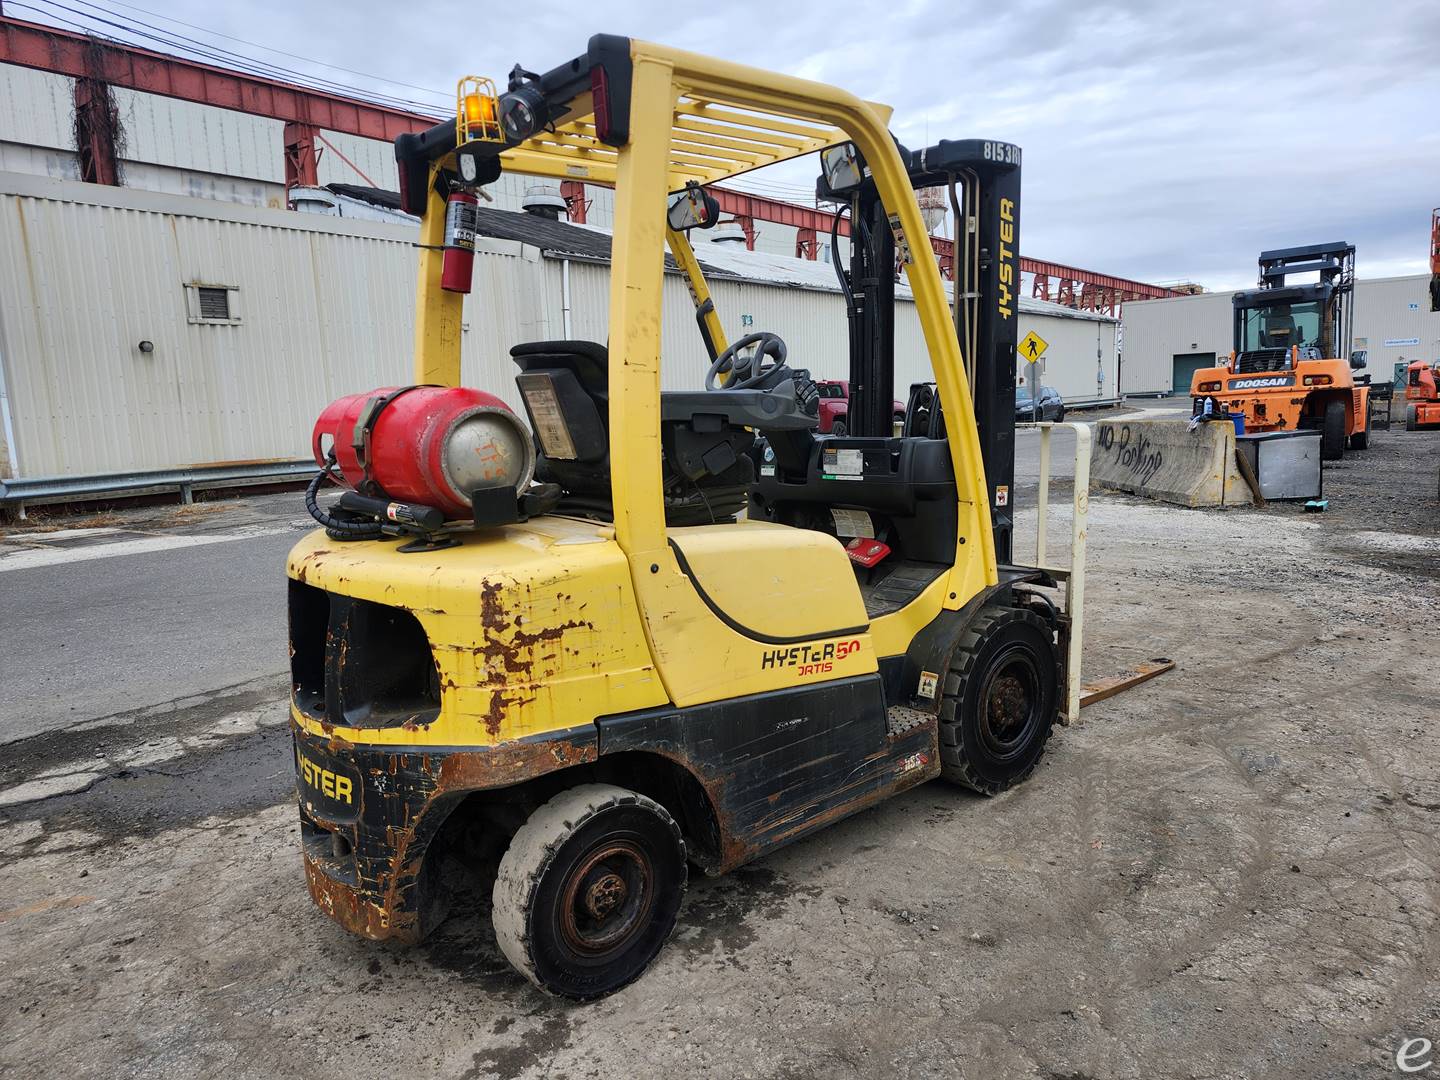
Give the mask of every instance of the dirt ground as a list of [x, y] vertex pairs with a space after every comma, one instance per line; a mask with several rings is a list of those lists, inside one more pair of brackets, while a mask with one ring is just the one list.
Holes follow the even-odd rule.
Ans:
[[1326, 472], [1331, 511], [1189, 511], [1100, 494], [1091, 501], [1085, 668], [1093, 678], [1154, 655], [1176, 658], [1176, 671], [1086, 711], [1080, 724], [1056, 733], [1046, 760], [1027, 785], [989, 801], [934, 782], [722, 879], [693, 881], [674, 941], [640, 982], [599, 1003], [576, 1007], [542, 997], [503, 964], [478, 900], [420, 949], [383, 948], [352, 938], [311, 908], [301, 873], [283, 707], [271, 685], [242, 688], [11, 744], [0, 762], [0, 804], [19, 785], [84, 772], [96, 778], [48, 798], [0, 805], [0, 1074], [19, 1077], [718, 1077], [1222, 1078], [1391, 1076], [1406, 1038], [1440, 1039], [1440, 748], [1431, 738], [1440, 692], [1440, 433], [1392, 433]]

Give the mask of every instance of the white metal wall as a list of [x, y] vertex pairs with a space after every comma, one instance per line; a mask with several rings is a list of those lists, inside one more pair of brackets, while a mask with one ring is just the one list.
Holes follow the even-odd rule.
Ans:
[[[414, 262], [413, 229], [11, 175], [0, 175], [0, 353], [20, 475], [33, 477], [151, 469], [203, 463], [302, 457], [318, 409], [339, 395], [411, 379]], [[477, 265], [476, 289], [490, 311], [467, 315], [464, 351], [465, 377], [479, 384], [511, 385], [503, 358], [510, 343], [546, 335], [529, 299], [542, 289], [539, 255], [518, 244], [494, 241]], [[190, 324], [184, 285], [193, 282], [234, 287], [239, 325]], [[153, 342], [154, 352], [141, 352], [141, 340]]]
[[[275, 208], [284, 208], [284, 122], [193, 102], [117, 88], [113, 89], [124, 135], [121, 163], [123, 185], [129, 188]], [[78, 180], [73, 131], [73, 78], [0, 63], [0, 170]], [[368, 185], [396, 191], [398, 184], [393, 143], [324, 130], [318, 147], [318, 182]], [[540, 180], [508, 174], [489, 189], [497, 209], [520, 210], [525, 190]], [[613, 225], [613, 195], [608, 189], [588, 187], [589, 223], [607, 228]]]
[[[147, 470], [207, 463], [304, 457], [313, 418], [337, 396], [411, 379], [415, 227], [259, 208], [14, 174], [0, 174], [0, 367], [15, 438], [7, 453], [13, 474], [33, 477]], [[518, 408], [508, 350], [515, 342], [565, 338], [564, 264], [520, 243], [488, 240], [477, 257], [474, 290], [465, 303], [463, 381], [499, 394]], [[839, 293], [782, 284], [717, 279], [710, 284], [729, 336], [767, 328], [788, 340], [792, 361], [822, 379], [846, 376], [847, 330]], [[1033, 327], [1051, 343], [1048, 381], [1072, 397], [1094, 389], [1096, 337], [1113, 336], [1114, 323], [1024, 311], [1020, 333]], [[687, 290], [678, 275], [666, 275], [662, 316], [663, 384], [668, 389], [699, 388], [707, 364]], [[570, 262], [570, 336], [604, 342], [607, 338], [609, 266]], [[914, 304], [901, 302], [896, 315], [897, 386], [931, 377]], [[233, 286], [238, 326], [190, 323], [185, 284]], [[1079, 382], [1071, 394], [1064, 373], [1073, 369]]]
[[[1163, 393], [1172, 391], [1173, 357], [1178, 354], [1211, 352], [1227, 357], [1232, 347], [1232, 291], [1124, 304], [1124, 351], [1122, 367], [1123, 392], [1130, 394]], [[1367, 369], [1376, 381], [1388, 381], [1398, 360], [1440, 359], [1440, 315], [1429, 311], [1427, 276], [1425, 274], [1356, 282], [1354, 348], [1369, 350]]]
[[[708, 282], [729, 341], [759, 329], [775, 332], [787, 342], [791, 364], [809, 369], [816, 379], [845, 379], [848, 375], [848, 335], [842, 299], [837, 293], [717, 278]], [[1019, 335], [1034, 329], [1049, 343], [1045, 381], [1072, 403], [1116, 396], [1115, 322], [1021, 311]], [[662, 319], [662, 385], [667, 389], [699, 389], [708, 362], [694, 322], [693, 306], [682, 278], [666, 275]], [[609, 267], [584, 263], [571, 263], [572, 329], [575, 337], [600, 341], [607, 339]], [[928, 352], [914, 303], [902, 299], [896, 304], [896, 388], [902, 400], [909, 384], [934, 379]], [[558, 260], [547, 260], [546, 281], [553, 308], [558, 311], [562, 272]], [[562, 324], [557, 315], [550, 322], [559, 337]]]
[[0, 110], [0, 142], [55, 149], [74, 149], [73, 124], [73, 80], [61, 75], [0, 63], [0, 101], [5, 105]]
[[1019, 333], [1021, 338], [1032, 328], [1047, 343], [1044, 370], [1041, 376], [1043, 384], [1057, 389], [1068, 404], [1114, 399], [1118, 396], [1117, 377], [1116, 323], [1108, 320], [1072, 318], [1028, 312], [1021, 306]]
[[[283, 122], [215, 107], [116, 87], [114, 91], [125, 138], [122, 166], [125, 187], [278, 208], [284, 204]], [[0, 63], [0, 128], [0, 170], [77, 179], [73, 134], [73, 79]], [[321, 133], [331, 146], [319, 144], [318, 183], [368, 184], [395, 191], [399, 185], [391, 143], [327, 131]], [[757, 251], [793, 256], [797, 230], [782, 224], [757, 221]], [[508, 173], [489, 189], [497, 209], [520, 210], [526, 187], [543, 181]], [[588, 224], [613, 228], [613, 193], [607, 188], [587, 185]]]

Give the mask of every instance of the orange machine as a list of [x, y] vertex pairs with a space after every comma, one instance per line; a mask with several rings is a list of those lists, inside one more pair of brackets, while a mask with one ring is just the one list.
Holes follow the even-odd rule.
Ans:
[[1440, 208], [1436, 208], [1432, 213], [1432, 226], [1430, 264], [1431, 275], [1430, 290], [1431, 312], [1440, 312]]
[[[1233, 350], [1227, 365], [1195, 371], [1191, 388], [1196, 416], [1209, 408], [1243, 414], [1247, 432], [1317, 429], [1322, 433], [1321, 456], [1328, 461], [1341, 458], [1346, 447], [1362, 450], [1368, 443], [1369, 376], [1355, 374], [1365, 363], [1364, 352], [1349, 352], [1353, 304], [1355, 247], [1341, 242], [1261, 252], [1259, 288], [1234, 294]], [[1287, 275], [1315, 273], [1318, 280], [1302, 284], [1287, 284]]]
[[1436, 388], [1440, 380], [1440, 360], [1433, 364], [1422, 361], [1414, 361], [1408, 366], [1407, 383], [1405, 391], [1406, 406], [1406, 431], [1413, 431], [1423, 428], [1440, 427], [1440, 388]]

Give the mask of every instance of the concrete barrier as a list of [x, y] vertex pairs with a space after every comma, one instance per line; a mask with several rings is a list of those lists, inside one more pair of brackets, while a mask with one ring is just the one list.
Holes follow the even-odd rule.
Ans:
[[1191, 507], [1252, 505], [1252, 496], [1236, 463], [1236, 438], [1233, 424], [1212, 421], [1190, 430], [1188, 420], [1136, 420], [1099, 421], [1096, 426], [1091, 471], [1092, 488], [1118, 491]]

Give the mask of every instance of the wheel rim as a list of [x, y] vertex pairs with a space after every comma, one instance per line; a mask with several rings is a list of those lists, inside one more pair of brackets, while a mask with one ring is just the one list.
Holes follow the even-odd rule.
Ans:
[[617, 951], [629, 944], [648, 924], [655, 901], [655, 872], [648, 853], [636, 843], [626, 840], [607, 839], [579, 860], [567, 878], [559, 909], [560, 936], [567, 946], [577, 954], [593, 957]]
[[980, 735], [989, 753], [1001, 761], [1015, 757], [1025, 750], [1039, 722], [1042, 703], [1042, 682], [1034, 656], [1023, 648], [1011, 648], [993, 664], [982, 689], [979, 714]]

